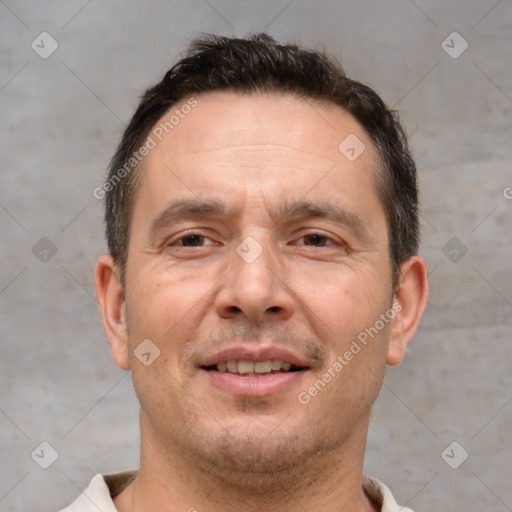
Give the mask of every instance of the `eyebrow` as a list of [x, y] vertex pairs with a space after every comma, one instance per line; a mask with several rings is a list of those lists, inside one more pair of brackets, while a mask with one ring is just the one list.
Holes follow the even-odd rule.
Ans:
[[275, 222], [281, 222], [288, 218], [295, 219], [299, 218], [308, 219], [320, 218], [332, 221], [333, 223], [345, 226], [356, 232], [368, 237], [369, 235], [364, 221], [359, 215], [342, 207], [342, 206], [331, 201], [313, 201], [301, 199], [292, 203], [286, 202], [276, 208], [274, 212], [270, 212], [272, 217]]
[[[266, 206], [266, 210], [275, 224], [272, 229], [278, 224], [286, 220], [322, 218], [347, 227], [354, 232], [367, 239], [372, 238], [369, 233], [364, 221], [359, 215], [342, 207], [342, 206], [331, 201], [313, 201], [302, 199], [292, 202], [286, 201], [278, 205]], [[170, 201], [166, 207], [155, 217], [149, 228], [149, 233], [153, 234], [162, 227], [172, 222], [199, 217], [235, 217], [240, 214], [240, 210], [233, 208], [228, 208], [225, 203], [216, 199], [194, 198], [181, 198]]]
[[213, 199], [175, 199], [170, 202], [155, 218], [151, 223], [149, 230], [150, 233], [153, 233], [162, 227], [174, 221], [203, 216], [224, 216], [228, 213], [225, 205], [220, 201]]

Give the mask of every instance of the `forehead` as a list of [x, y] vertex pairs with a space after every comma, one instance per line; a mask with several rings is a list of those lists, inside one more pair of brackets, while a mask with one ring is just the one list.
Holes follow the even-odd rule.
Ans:
[[220, 199], [234, 202], [250, 195], [262, 195], [267, 206], [276, 194], [282, 197], [288, 192], [294, 196], [322, 194], [327, 200], [336, 201], [341, 191], [345, 202], [355, 194], [375, 194], [375, 180], [378, 157], [367, 134], [352, 116], [336, 105], [282, 94], [243, 94], [222, 92], [204, 94], [177, 104], [157, 122], [150, 133], [154, 146], [144, 160], [134, 210], [140, 210], [140, 202], [146, 202], [145, 215], [160, 207], [173, 196], [196, 196], [217, 191], [225, 196]]
[[[363, 147], [360, 143], [364, 143], [366, 156], [363, 160], [371, 160], [376, 154], [368, 136], [353, 116], [334, 103], [303, 98], [281, 93], [255, 93], [247, 94], [220, 92], [214, 92], [201, 95], [178, 104], [162, 117], [151, 130], [158, 147], [147, 160], [151, 161], [154, 156], [161, 156], [161, 152], [170, 152], [173, 158], [199, 150], [206, 152], [211, 151], [233, 150], [237, 146], [243, 147], [244, 153], [261, 151], [261, 146], [268, 144], [277, 152], [283, 153], [292, 150], [335, 161], [340, 157], [340, 144], [348, 138], [354, 142], [358, 151]], [[341, 150], [348, 149], [343, 144]], [[236, 157], [242, 155], [235, 152]]]

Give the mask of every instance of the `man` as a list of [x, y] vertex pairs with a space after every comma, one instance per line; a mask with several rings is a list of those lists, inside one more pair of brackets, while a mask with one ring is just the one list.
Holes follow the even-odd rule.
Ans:
[[95, 191], [97, 198], [105, 194], [107, 239], [110, 253], [99, 258], [95, 273], [96, 291], [113, 359], [119, 367], [131, 371], [140, 406], [141, 458], [139, 471], [95, 477], [85, 492], [65, 511], [295, 511], [324, 512], [401, 511], [386, 485], [361, 473], [371, 408], [380, 390], [386, 365], [398, 365], [418, 326], [428, 295], [426, 265], [418, 254], [418, 232], [416, 173], [401, 127], [373, 90], [351, 79], [326, 55], [279, 43], [263, 33], [248, 39], [205, 37], [195, 41], [184, 58], [169, 70], [161, 82], [146, 92], [116, 151], [105, 186]]

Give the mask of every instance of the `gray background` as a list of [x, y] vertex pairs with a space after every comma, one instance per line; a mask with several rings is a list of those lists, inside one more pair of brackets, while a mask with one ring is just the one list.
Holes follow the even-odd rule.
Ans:
[[[324, 45], [343, 60], [347, 73], [375, 87], [389, 105], [399, 109], [419, 166], [422, 191], [423, 252], [430, 269], [431, 299], [420, 329], [403, 365], [389, 370], [373, 415], [364, 470], [388, 483], [400, 503], [419, 511], [512, 511], [511, 429], [512, 405], [511, 339], [512, 335], [512, 269], [510, 262], [512, 216], [511, 127], [512, 101], [512, 0], [411, 1], [238, 1], [216, 0], [130, 2], [0, 0], [1, 67], [0, 76], [1, 147], [0, 196], [0, 511], [55, 510], [71, 502], [94, 474], [137, 467], [139, 443], [137, 404], [129, 374], [116, 368], [110, 358], [94, 296], [92, 267], [104, 248], [101, 204], [91, 193], [101, 183], [108, 160], [145, 87], [159, 79], [191, 37], [202, 31], [239, 35], [264, 30], [282, 40], [295, 40], [314, 47]], [[60, 46], [49, 58], [43, 60], [30, 46], [43, 30], [49, 32]], [[45, 471], [30, 456], [43, 440], [51, 444], [58, 453], [58, 459]], [[463, 54], [453, 59], [441, 44], [455, 30], [470, 45]], [[451, 465], [459, 464], [467, 450], [469, 458], [455, 470], [440, 455], [453, 440], [461, 445], [447, 451]], [[451, 38], [444, 44], [459, 52], [463, 41]], [[42, 455], [37, 462], [51, 461], [49, 448]]]

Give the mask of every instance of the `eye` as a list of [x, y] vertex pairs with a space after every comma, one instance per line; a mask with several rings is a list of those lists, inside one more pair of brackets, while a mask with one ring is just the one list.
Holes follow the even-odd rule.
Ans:
[[311, 233], [303, 236], [298, 240], [304, 239], [305, 243], [299, 245], [306, 245], [316, 247], [322, 247], [330, 245], [334, 245], [333, 241], [329, 236], [318, 233]]
[[[207, 237], [198, 233], [188, 233], [172, 241], [168, 244], [169, 246], [188, 247], [198, 247], [206, 245], [211, 245], [214, 243]], [[206, 240], [208, 240], [213, 243], [204, 243]]]

